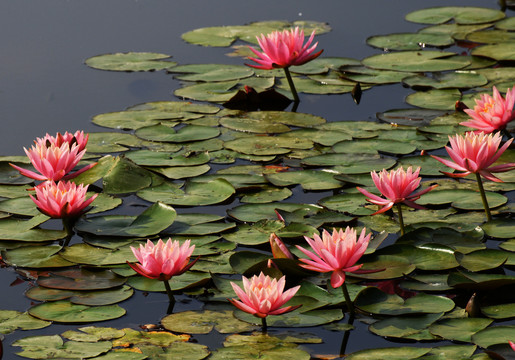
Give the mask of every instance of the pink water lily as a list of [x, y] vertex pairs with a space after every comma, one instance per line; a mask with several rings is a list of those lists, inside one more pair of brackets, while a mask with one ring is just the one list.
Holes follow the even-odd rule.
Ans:
[[422, 195], [432, 190], [436, 185], [427, 188], [421, 191], [414, 193], [420, 183], [421, 179], [419, 176], [420, 166], [414, 172], [411, 166], [405, 171], [402, 166], [396, 170], [388, 171], [384, 169], [378, 174], [372, 170], [371, 175], [372, 179], [377, 188], [386, 198], [380, 197], [364, 189], [357, 187], [360, 192], [366, 196], [368, 201], [383, 207], [372, 215], [382, 213], [392, 208], [394, 204], [402, 203], [416, 209], [423, 209], [425, 208], [413, 202]]
[[284, 290], [286, 280], [284, 275], [278, 280], [265, 275], [261, 272], [259, 276], [255, 275], [249, 279], [243, 276], [242, 278], [244, 290], [231, 281], [233, 289], [240, 300], [234, 298], [229, 300], [232, 304], [241, 310], [263, 319], [269, 315], [277, 315], [292, 311], [301, 305], [281, 307], [293, 297], [301, 286], [296, 286], [285, 291]]
[[509, 341], [509, 344], [511, 348], [515, 351], [515, 342]]
[[270, 236], [269, 240], [273, 256], [275, 259], [284, 258], [293, 259], [293, 256], [286, 245], [284, 243], [274, 232]]
[[331, 279], [331, 284], [334, 289], [343, 285], [345, 281], [345, 272], [355, 272], [361, 268], [362, 264], [356, 265], [356, 263], [365, 252], [370, 240], [371, 234], [365, 235], [367, 229], [363, 228], [358, 239], [355, 229], [348, 227], [344, 230], [346, 231], [333, 229], [332, 235], [326, 230], [324, 230], [321, 237], [315, 233], [313, 239], [305, 236], [305, 239], [312, 248], [314, 252], [307, 250], [297, 244], [297, 248], [306, 255], [310, 259], [299, 259], [303, 264], [299, 265], [307, 269], [319, 272], [332, 272]]
[[515, 163], [510, 163], [493, 165], [507, 148], [509, 147], [513, 139], [508, 140], [501, 148], [499, 148], [502, 138], [500, 133], [491, 134], [467, 132], [464, 136], [456, 134], [454, 137], [449, 136], [450, 147], [445, 147], [452, 161], [432, 155], [431, 156], [445, 165], [461, 172], [462, 173], [452, 173], [444, 172], [444, 174], [453, 177], [464, 177], [472, 173], [480, 175], [489, 180], [497, 182], [503, 182], [492, 173], [505, 172], [515, 169]]
[[259, 52], [252, 47], [248, 47], [258, 58], [248, 58], [261, 65], [255, 65], [247, 64], [248, 66], [260, 69], [264, 69], [268, 70], [278, 68], [285, 68], [293, 65], [297, 66], [302, 65], [318, 57], [324, 50], [314, 53], [317, 43], [310, 47], [315, 35], [314, 30], [308, 40], [304, 45], [304, 31], [296, 27], [294, 29], [279, 31], [275, 31], [267, 35], [261, 34], [261, 37], [257, 37], [258, 42], [263, 52]]
[[139, 249], [131, 246], [132, 251], [139, 263], [133, 263], [127, 262], [131, 268], [140, 274], [148, 278], [160, 280], [165, 282], [174, 276], [180, 275], [189, 270], [198, 259], [189, 263], [190, 258], [195, 248], [195, 244], [190, 246], [190, 240], [186, 240], [182, 245], [177, 240], [173, 241], [169, 238], [165, 244], [160, 238], [156, 245], [148, 239], [144, 247], [141, 243]]
[[475, 100], [476, 104], [473, 109], [467, 109], [463, 110], [472, 118], [459, 124], [477, 129], [475, 133], [483, 132], [488, 134], [498, 130], [502, 130], [506, 128], [507, 124], [515, 118], [515, 113], [513, 109], [515, 102], [515, 87], [507, 90], [506, 95], [504, 99], [495, 86], [493, 88], [493, 97], [487, 94], [482, 94], [479, 100]]
[[62, 179], [71, 179], [95, 165], [96, 163], [87, 166], [74, 173], [70, 173], [82, 158], [86, 150], [85, 147], [88, 137], [78, 132], [76, 137], [66, 132], [64, 136], [59, 134], [55, 137], [48, 135], [35, 141], [33, 146], [28, 151], [25, 147], [24, 150], [34, 167], [39, 173], [28, 170], [13, 164], [9, 164], [16, 169], [23, 175], [32, 179], [45, 181], [46, 180], [58, 181]]
[[72, 218], [76, 218], [82, 215], [87, 207], [95, 200], [98, 194], [95, 194], [87, 200], [86, 197], [88, 186], [78, 185], [72, 182], [64, 181], [59, 181], [57, 184], [52, 181], [48, 181], [35, 187], [36, 196], [29, 195], [41, 212], [53, 218], [59, 218], [63, 219]]

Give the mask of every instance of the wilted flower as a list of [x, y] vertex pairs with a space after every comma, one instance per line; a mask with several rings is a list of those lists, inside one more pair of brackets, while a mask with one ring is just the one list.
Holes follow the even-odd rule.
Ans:
[[144, 276], [151, 279], [155, 279], [163, 281], [167, 281], [174, 276], [180, 275], [190, 269], [197, 260], [189, 263], [190, 257], [194, 251], [195, 245], [190, 245], [190, 240], [186, 240], [182, 245], [177, 240], [173, 241], [170, 238], [165, 244], [160, 238], [155, 246], [149, 239], [144, 247], [141, 243], [139, 249], [130, 246], [132, 251], [139, 263], [133, 263], [127, 262], [132, 269]]
[[281, 308], [284, 304], [292, 298], [301, 286], [296, 286], [284, 292], [285, 282], [285, 275], [278, 280], [265, 275], [261, 272], [259, 276], [255, 275], [251, 278], [242, 277], [244, 291], [239, 286], [232, 282], [230, 282], [236, 294], [241, 301], [234, 298], [229, 300], [232, 304], [241, 310], [260, 318], [264, 318], [269, 315], [277, 315], [292, 311], [301, 306], [288, 306]]
[[493, 97], [487, 94], [482, 94], [480, 100], [475, 100], [476, 104], [473, 110], [469, 109], [463, 110], [473, 119], [460, 123], [462, 125], [477, 129], [475, 133], [483, 132], [488, 134], [497, 130], [501, 130], [505, 129], [507, 124], [515, 118], [515, 113], [513, 109], [515, 101], [515, 87], [507, 90], [506, 97], [504, 99], [494, 85], [493, 90]]
[[30, 196], [41, 212], [53, 218], [59, 218], [63, 219], [72, 218], [77, 218], [85, 212], [85, 208], [91, 204], [99, 194], [95, 194], [87, 200], [86, 195], [88, 186], [78, 185], [72, 182], [60, 181], [57, 184], [52, 181], [48, 181], [35, 187], [36, 197]]
[[25, 147], [24, 150], [34, 167], [39, 173], [25, 169], [13, 164], [9, 164], [19, 171], [23, 175], [36, 180], [47, 180], [58, 181], [62, 179], [69, 179], [75, 177], [90, 168], [96, 164], [89, 165], [72, 174], [69, 174], [81, 159], [85, 152], [85, 147], [88, 139], [88, 135], [84, 136], [83, 132], [78, 131], [73, 135], [67, 132], [63, 135], [59, 134], [55, 137], [48, 134], [42, 138], [37, 138], [32, 147], [28, 151]]
[[382, 213], [392, 208], [394, 204], [402, 203], [416, 209], [424, 209], [423, 207], [413, 202], [421, 197], [420, 196], [432, 190], [436, 185], [427, 188], [416, 193], [413, 193], [419, 186], [421, 179], [418, 175], [420, 171], [420, 167], [413, 172], [411, 165], [406, 171], [401, 167], [396, 170], [388, 171], [384, 169], [378, 174], [372, 170], [371, 176], [377, 188], [386, 199], [380, 197], [364, 189], [357, 187], [360, 192], [366, 196], [368, 201], [384, 207], [371, 215]]
[[260, 52], [249, 46], [250, 50], [259, 58], [248, 58], [261, 65], [246, 65], [260, 69], [265, 69], [286, 68], [293, 65], [297, 66], [302, 65], [318, 57], [324, 51], [322, 50], [316, 53], [313, 53], [318, 43], [316, 43], [309, 48], [314, 38], [315, 32], [314, 30], [305, 45], [304, 43], [304, 31], [296, 27], [294, 29], [279, 31], [275, 31], [267, 35], [261, 34], [261, 37], [257, 37], [258, 42], [263, 52]]
[[321, 237], [315, 233], [313, 239], [305, 236], [305, 239], [314, 251], [314, 253], [297, 245], [297, 248], [311, 259], [299, 259], [303, 264], [299, 265], [310, 270], [321, 272], [333, 272], [331, 276], [331, 284], [334, 289], [343, 285], [345, 280], [345, 272], [354, 272], [361, 268], [363, 264], [355, 265], [365, 252], [370, 240], [371, 234], [365, 235], [365, 227], [361, 232], [359, 239], [355, 230], [347, 226], [344, 233], [343, 228], [338, 231], [334, 228], [332, 234], [324, 230]]
[[500, 133], [490, 134], [467, 132], [464, 136], [456, 134], [454, 137], [449, 136], [450, 146], [445, 147], [452, 161], [448, 160], [432, 155], [431, 156], [445, 165], [463, 173], [451, 173], [443, 172], [447, 175], [453, 177], [464, 177], [472, 173], [476, 173], [491, 181], [503, 182], [491, 173], [504, 172], [515, 169], [515, 163], [510, 163], [493, 166], [492, 165], [510, 145], [513, 139], [509, 140], [499, 149], [502, 138]]

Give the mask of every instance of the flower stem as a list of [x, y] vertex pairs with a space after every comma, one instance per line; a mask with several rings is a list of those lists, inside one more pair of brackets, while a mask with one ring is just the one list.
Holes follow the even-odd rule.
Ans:
[[73, 228], [75, 223], [76, 219], [68, 218], [62, 218], [63, 227], [66, 232], [66, 237], [62, 247], [64, 247], [68, 246], [74, 234]]
[[284, 70], [287, 80], [291, 90], [292, 94], [294, 98], [294, 102], [297, 103], [300, 101], [294, 84], [290, 73], [288, 67], [285, 67]]
[[267, 326], [266, 317], [262, 317], [264, 318], [261, 318], [262, 322], [262, 334], [265, 335], [267, 334]]
[[346, 302], [350, 317], [353, 318], [355, 313], [354, 310], [353, 302], [351, 300], [347, 287], [345, 283], [343, 283], [342, 286], [342, 291]]
[[169, 300], [170, 304], [174, 304], [175, 303], [175, 299], [173, 295], [172, 291], [169, 284], [168, 280], [163, 280], [166, 290]]
[[398, 217], [399, 219], [400, 231], [402, 237], [405, 233], [404, 222], [402, 212], [401, 204], [399, 203], [397, 203]]
[[487, 221], [491, 221], [492, 219], [489, 207], [484, 188], [482, 182], [481, 177], [479, 173], [475, 173], [479, 189], [481, 196], [487, 219]]
[[[346, 349], [350, 335], [351, 331], [351, 329], [349, 329], [345, 331], [342, 341], [340, 349], [340, 357], [343, 357], [345, 354]], [[355, 318], [353, 317], [355, 316], [350, 316], [348, 321], [347, 324], [352, 326]]]

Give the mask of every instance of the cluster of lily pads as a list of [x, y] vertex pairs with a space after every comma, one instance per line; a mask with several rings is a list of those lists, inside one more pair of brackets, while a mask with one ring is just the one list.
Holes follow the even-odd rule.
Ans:
[[[326, 276], [303, 270], [294, 259], [274, 259], [275, 267], [269, 268], [271, 232], [280, 237], [297, 257], [303, 255], [293, 244], [305, 245], [303, 236], [311, 237], [325, 228], [351, 226], [373, 230], [375, 235], [360, 262], [365, 270], [385, 270], [347, 276], [346, 283], [359, 320], [375, 335], [405, 341], [427, 341], [436, 347], [393, 346], [381, 349], [366, 349], [347, 355], [345, 359], [490, 359], [488, 352], [509, 356], [508, 340], [515, 340], [515, 325], [506, 321], [515, 318], [515, 275], [515, 224], [513, 212], [514, 171], [498, 174], [504, 183], [484, 183], [494, 220], [484, 223], [483, 205], [474, 177], [455, 181], [440, 174], [452, 170], [431, 157], [419, 155], [421, 151], [436, 152], [448, 143], [448, 136], [470, 130], [458, 124], [469, 117], [454, 107], [459, 100], [470, 107], [481, 93], [490, 93], [493, 85], [503, 91], [515, 83], [513, 20], [499, 10], [465, 7], [438, 7], [411, 12], [406, 20], [430, 25], [415, 33], [370, 37], [367, 43], [385, 51], [362, 60], [320, 57], [304, 65], [290, 68], [297, 91], [306, 94], [341, 94], [399, 82], [414, 89], [405, 102], [416, 107], [390, 110], [377, 114], [378, 121], [331, 121], [315, 115], [275, 110], [253, 111], [222, 107], [248, 86], [261, 93], [272, 89], [289, 98], [283, 71], [252, 69], [243, 65], [205, 64], [178, 65], [163, 54], [133, 53], [99, 55], [85, 61], [92, 68], [114, 71], [143, 71], [166, 70], [184, 85], [173, 94], [192, 101], [158, 101], [135, 105], [120, 111], [94, 116], [93, 122], [112, 131], [90, 133], [84, 163], [99, 163], [73, 180], [98, 193], [91, 211], [74, 225], [81, 241], [65, 247], [55, 242], [66, 237], [66, 232], [44, 225], [50, 217], [40, 214], [28, 195], [32, 180], [20, 175], [6, 163], [29, 164], [28, 158], [11, 156], [0, 158], [0, 246], [4, 262], [33, 284], [25, 295], [37, 303], [25, 313], [0, 310], [0, 333], [41, 328], [54, 323], [94, 323], [124, 316], [123, 304], [135, 291], [165, 292], [164, 282], [138, 276], [125, 262], [135, 260], [130, 247], [157, 238], [190, 239], [200, 259], [191, 270], [170, 280], [171, 289], [204, 301], [204, 310], [173, 313], [163, 318], [157, 332], [89, 326], [57, 335], [29, 337], [12, 343], [23, 348], [19, 355], [30, 358], [164, 359], [181, 354], [181, 359], [239, 359], [256, 357], [309, 359], [311, 355], [300, 344], [321, 343], [322, 338], [291, 333], [254, 334], [260, 319], [235, 309], [225, 300], [235, 296], [230, 283], [236, 273], [248, 276], [264, 271], [276, 277], [286, 273], [288, 280], [302, 286], [288, 304], [303, 306], [296, 311], [267, 319], [273, 328], [322, 326], [328, 330], [349, 332], [352, 341], [352, 325], [343, 321], [344, 296], [330, 286]], [[370, 216], [378, 207], [368, 203], [356, 186], [377, 194], [369, 172], [400, 167], [421, 167], [422, 187], [440, 185], [417, 200], [426, 210], [403, 209], [406, 235], [397, 237], [398, 224], [392, 212]], [[331, 29], [324, 23], [267, 21], [244, 25], [198, 29], [182, 35], [185, 41], [202, 46], [230, 46], [235, 40], [255, 44], [256, 35], [297, 26], [321, 34]], [[221, 348], [210, 351], [206, 346], [188, 341], [191, 335], [215, 332], [229, 335]], [[136, 215], [122, 215], [129, 205], [107, 214], [129, 200], [150, 205]], [[436, 48], [464, 46], [472, 49], [465, 55]], [[317, 203], [302, 203], [301, 190], [312, 192]], [[509, 148], [499, 161], [515, 163], [515, 152]], [[250, 50], [238, 46], [232, 55], [249, 56]], [[456, 344], [438, 346], [444, 339]]]

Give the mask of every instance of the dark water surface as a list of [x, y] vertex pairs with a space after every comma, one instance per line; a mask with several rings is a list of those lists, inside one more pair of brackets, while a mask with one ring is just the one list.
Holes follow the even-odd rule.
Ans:
[[[143, 1], [131, 0], [1, 0], [0, 5], [0, 118], [3, 126], [0, 135], [0, 155], [23, 155], [22, 146], [29, 147], [35, 137], [80, 129], [91, 132], [104, 130], [91, 123], [91, 117], [97, 114], [122, 110], [137, 103], [162, 100], [178, 100], [171, 94], [180, 84], [165, 73], [122, 73], [93, 70], [84, 65], [84, 59], [95, 55], [113, 52], [146, 51], [170, 54], [179, 64], [200, 63], [228, 63], [241, 64], [241, 59], [224, 56], [230, 49], [195, 46], [181, 41], [180, 34], [200, 27], [243, 24], [254, 21], [271, 20], [310, 20], [328, 22], [333, 30], [317, 38], [325, 56], [361, 58], [381, 52], [366, 45], [366, 38], [373, 35], [400, 32], [414, 32], [423, 26], [404, 21], [405, 13], [426, 7], [459, 5], [499, 8], [497, 2], [490, 0], [424, 0], [336, 0], [332, 1], [278, 0], [247, 1], [243, 0], [147, 0]], [[376, 87], [364, 93], [361, 105], [355, 105], [349, 94], [326, 96], [301, 94], [300, 112], [312, 113], [324, 117], [329, 121], [374, 119], [376, 112], [406, 106], [403, 97], [411, 91], [397, 85]], [[156, 323], [165, 315], [167, 300], [166, 294], [152, 293], [146, 297], [137, 290], [132, 299], [121, 304], [129, 314], [119, 319], [102, 323], [101, 326], [130, 327], [136, 329], [140, 324]], [[23, 295], [28, 283], [12, 285], [17, 275], [10, 269], [1, 269], [0, 274], [0, 309], [26, 311], [30, 306], [30, 300]], [[348, 352], [369, 348], [395, 345], [367, 331], [364, 325], [351, 332]], [[15, 339], [31, 335], [58, 334], [75, 326], [53, 325], [45, 329], [30, 332], [18, 331], [6, 337], [4, 343], [4, 359], [15, 359], [14, 351], [20, 350], [9, 346]], [[326, 344], [311, 346], [316, 353], [338, 353], [342, 334], [320, 330]], [[181, 296], [175, 310], [201, 309], [202, 303]], [[222, 335], [195, 337], [203, 344], [216, 347]], [[310, 202], [310, 195], [297, 192], [297, 201]]]

